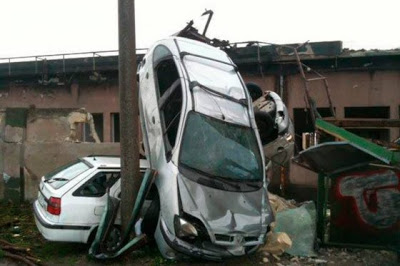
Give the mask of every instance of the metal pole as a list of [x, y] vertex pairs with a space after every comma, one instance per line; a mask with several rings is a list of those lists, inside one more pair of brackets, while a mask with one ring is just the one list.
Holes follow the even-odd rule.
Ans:
[[297, 51], [297, 48], [295, 48], [294, 51], [295, 56], [299, 69], [301, 76], [303, 80], [306, 95], [305, 100], [306, 98], [306, 104], [310, 111], [313, 127], [315, 127], [316, 117], [311, 101], [311, 99], [309, 91], [308, 82], [304, 72], [302, 63], [301, 63], [299, 55]]
[[211, 20], [213, 15], [213, 11], [211, 10], [206, 10], [202, 15], [202, 16], [208, 14], [209, 16], [208, 18], [203, 32], [202, 34], [204, 37], [207, 31]]
[[127, 228], [136, 198], [141, 182], [141, 178], [139, 174], [139, 144], [138, 137], [139, 129], [138, 118], [139, 114], [138, 103], [138, 91], [136, 77], [136, 71], [135, 26], [135, 19], [134, 0], [118, 0], [119, 32], [119, 87], [120, 109], [120, 126], [121, 174], [121, 219], [123, 232]]

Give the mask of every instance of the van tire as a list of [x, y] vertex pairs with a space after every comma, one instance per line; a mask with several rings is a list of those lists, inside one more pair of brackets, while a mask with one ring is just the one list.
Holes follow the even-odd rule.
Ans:
[[154, 194], [154, 195], [153, 199], [143, 218], [142, 224], [141, 228], [143, 233], [145, 233], [149, 239], [153, 239], [154, 238], [154, 234], [157, 226], [160, 212], [160, 203], [158, 191]]

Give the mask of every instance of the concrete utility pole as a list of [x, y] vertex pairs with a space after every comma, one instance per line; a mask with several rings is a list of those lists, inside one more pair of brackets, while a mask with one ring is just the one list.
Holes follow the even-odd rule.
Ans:
[[119, 32], [119, 87], [120, 109], [120, 135], [121, 165], [121, 208], [122, 230], [125, 231], [129, 222], [138, 191], [141, 183], [141, 179], [139, 173], [139, 142], [138, 138], [139, 128], [138, 119], [139, 115], [138, 98], [138, 88], [136, 78], [136, 71], [137, 67], [136, 58], [135, 31], [135, 19], [134, 0], [118, 0]]

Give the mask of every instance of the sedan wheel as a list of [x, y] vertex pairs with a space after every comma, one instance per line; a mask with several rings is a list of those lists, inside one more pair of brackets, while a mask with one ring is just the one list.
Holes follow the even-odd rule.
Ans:
[[114, 252], [118, 250], [120, 248], [122, 240], [121, 232], [119, 228], [115, 226], [113, 226], [108, 237], [105, 242], [105, 247], [108, 253], [109, 252]]

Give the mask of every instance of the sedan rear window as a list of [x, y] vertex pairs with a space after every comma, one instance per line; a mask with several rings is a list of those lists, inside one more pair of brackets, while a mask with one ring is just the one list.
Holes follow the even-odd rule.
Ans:
[[91, 168], [88, 164], [83, 161], [79, 160], [78, 160], [63, 166], [50, 173], [45, 176], [45, 182], [51, 185], [53, 188], [57, 189], [63, 186], [71, 180], [85, 171]]

